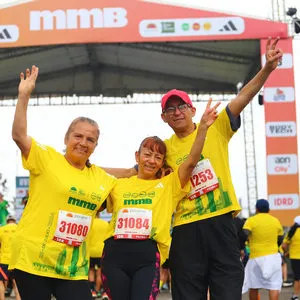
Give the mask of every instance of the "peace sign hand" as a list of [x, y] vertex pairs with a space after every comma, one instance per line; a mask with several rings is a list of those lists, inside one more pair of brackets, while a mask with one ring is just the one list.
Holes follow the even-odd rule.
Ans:
[[206, 108], [202, 116], [200, 123], [200, 125], [208, 127], [212, 125], [217, 118], [218, 117], [217, 108], [220, 104], [220, 102], [219, 102], [212, 107], [211, 108], [212, 98], [210, 98], [206, 106]]
[[271, 71], [275, 70], [278, 65], [280, 65], [282, 59], [283, 53], [282, 49], [276, 48], [278, 42], [280, 38], [278, 36], [276, 39], [272, 41], [272, 38], [268, 38], [268, 40], [266, 46], [266, 51], [265, 55], [266, 61], [266, 67], [270, 69]]
[[26, 70], [26, 78], [23, 72], [21, 73], [20, 74], [20, 81], [18, 91], [19, 89], [19, 94], [30, 96], [35, 87], [35, 85], [38, 75], [39, 69], [34, 64], [31, 69], [31, 71], [28, 67]]

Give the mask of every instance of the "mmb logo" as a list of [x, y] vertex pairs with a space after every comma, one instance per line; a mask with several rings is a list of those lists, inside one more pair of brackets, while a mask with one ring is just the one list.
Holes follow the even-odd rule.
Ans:
[[16, 42], [19, 38], [19, 30], [17, 26], [15, 25], [0, 25], [0, 43], [9, 43]]

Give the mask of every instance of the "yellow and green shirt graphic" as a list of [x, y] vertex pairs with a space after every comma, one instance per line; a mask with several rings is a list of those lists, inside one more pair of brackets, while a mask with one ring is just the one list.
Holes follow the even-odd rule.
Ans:
[[12, 252], [9, 269], [16, 268], [37, 275], [55, 278], [80, 280], [87, 279], [89, 266], [88, 234], [85, 241], [80, 246], [76, 247], [54, 241], [53, 237], [57, 226], [58, 212], [62, 210], [94, 217], [116, 182], [116, 178], [109, 175], [102, 169], [94, 165], [90, 168], [85, 167], [82, 171], [73, 167], [66, 161], [64, 156], [52, 148], [38, 143], [33, 139], [28, 159], [23, 161], [24, 168], [30, 171], [29, 199], [22, 216], [12, 243]]
[[[202, 153], [202, 157], [209, 160], [215, 172], [219, 182], [219, 188], [212, 191], [193, 200], [184, 197], [177, 205], [173, 225], [176, 226], [224, 214], [232, 211], [236, 212], [240, 212], [240, 207], [236, 197], [231, 178], [229, 166], [228, 149], [228, 143], [235, 132], [232, 130], [229, 117], [225, 109], [220, 112], [220, 113], [213, 125], [209, 128]], [[175, 134], [169, 139], [165, 140], [167, 147], [167, 157], [166, 155], [167, 164], [176, 169], [187, 157], [189, 153], [196, 136], [197, 130], [196, 130], [188, 136], [183, 138], [178, 138]]]

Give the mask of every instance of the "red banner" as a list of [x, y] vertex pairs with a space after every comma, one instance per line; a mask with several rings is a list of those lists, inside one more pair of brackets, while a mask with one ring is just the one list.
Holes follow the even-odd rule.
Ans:
[[118, 0], [91, 0], [87, 1], [77, 0], [0, 0], [0, 39], [1, 47], [8, 47], [78, 43], [98, 43], [171, 41], [229, 40], [244, 39], [256, 39], [279, 36], [285, 39], [288, 35], [287, 24], [226, 14], [183, 7], [165, 5], [138, 0], [128, 0], [124, 1]]
[[[299, 194], [298, 154], [297, 145], [297, 130], [296, 115], [294, 74], [293, 63], [292, 38], [279, 41], [279, 46], [284, 53], [281, 65], [270, 76], [264, 87], [264, 99], [266, 136], [268, 198], [272, 215], [278, 217], [283, 225], [288, 226], [292, 225], [295, 216], [300, 215]], [[261, 41], [262, 64], [265, 64], [265, 57], [266, 40]]]

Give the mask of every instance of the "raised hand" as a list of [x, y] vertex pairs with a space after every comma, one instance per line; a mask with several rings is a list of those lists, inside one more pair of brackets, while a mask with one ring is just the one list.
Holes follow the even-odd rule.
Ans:
[[272, 38], [268, 38], [268, 40], [266, 46], [266, 51], [265, 55], [266, 61], [266, 67], [271, 69], [273, 71], [281, 62], [283, 54], [283, 51], [280, 49], [276, 47], [278, 42], [280, 38], [278, 37], [272, 41]]
[[18, 90], [20, 94], [28, 96], [31, 94], [35, 87], [35, 85], [38, 75], [39, 69], [34, 64], [31, 69], [27, 68], [25, 74], [26, 74], [25, 76], [23, 72], [21, 73], [20, 74], [20, 81]]
[[211, 108], [212, 98], [210, 98], [206, 106], [206, 108], [202, 116], [200, 123], [200, 125], [204, 125], [208, 127], [212, 125], [217, 118], [218, 117], [217, 108], [220, 104], [220, 102], [219, 102], [212, 107]]

